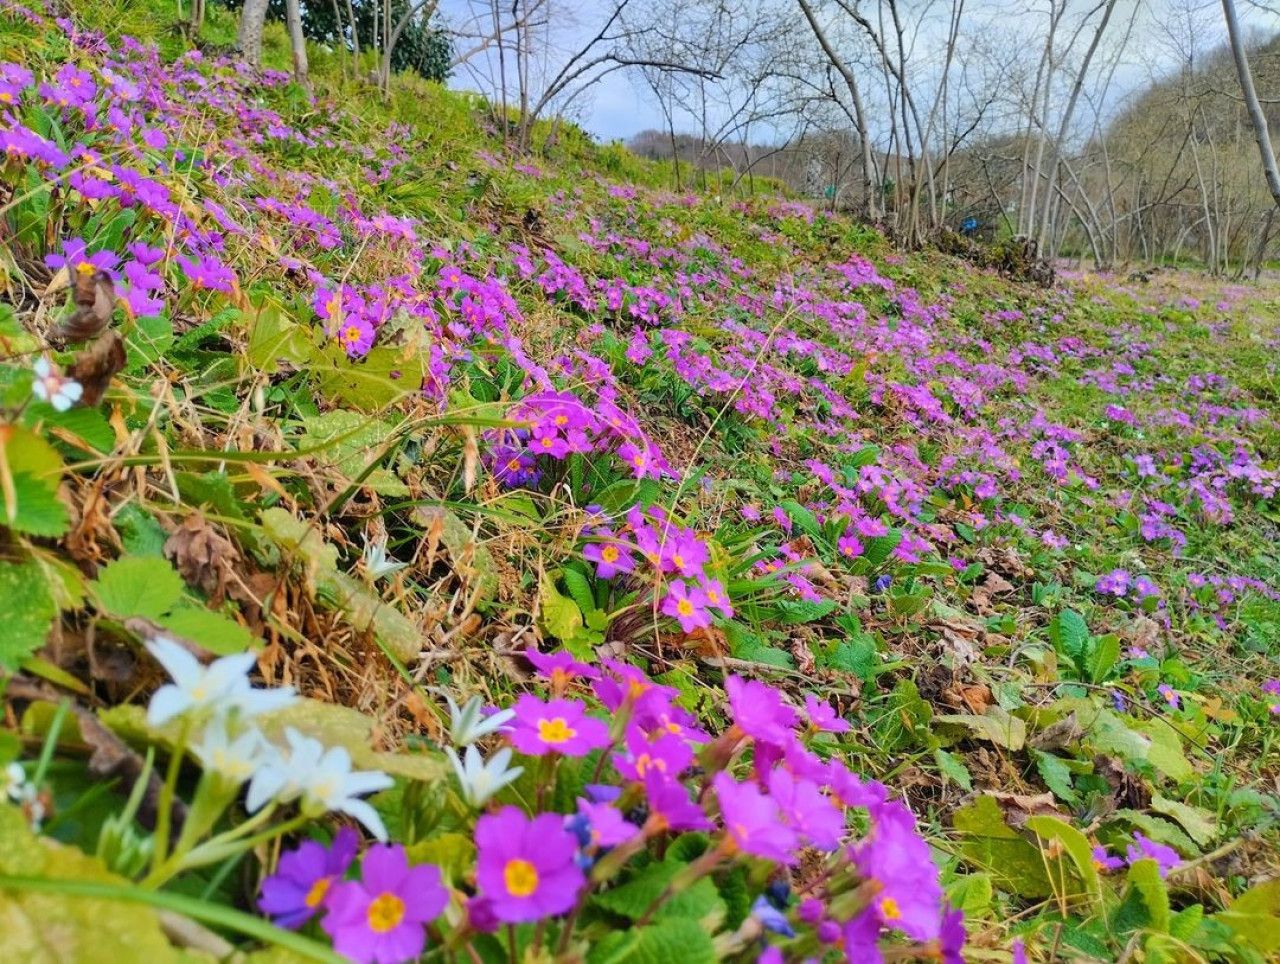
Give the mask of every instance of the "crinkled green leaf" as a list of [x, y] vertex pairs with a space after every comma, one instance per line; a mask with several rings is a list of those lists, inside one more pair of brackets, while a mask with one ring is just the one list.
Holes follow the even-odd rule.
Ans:
[[1021, 750], [1026, 740], [1026, 725], [1024, 721], [1009, 714], [998, 706], [990, 706], [984, 715], [968, 714], [946, 714], [933, 717], [935, 726], [942, 727], [950, 726], [963, 728], [972, 737], [988, 741], [1011, 751]]
[[103, 611], [122, 618], [139, 617], [156, 620], [176, 606], [183, 594], [183, 579], [169, 562], [161, 558], [127, 556], [106, 565], [92, 586], [95, 597]]
[[1225, 923], [1238, 935], [1263, 952], [1269, 954], [1280, 952], [1280, 879], [1274, 879], [1257, 885], [1240, 896], [1226, 910], [1214, 915], [1214, 919]]
[[1027, 818], [1026, 828], [1044, 840], [1057, 843], [1074, 866], [1073, 874], [1083, 885], [1083, 892], [1097, 902], [1101, 902], [1101, 887], [1097, 870], [1094, 864], [1089, 841], [1080, 831], [1061, 820], [1048, 815], [1037, 815]]
[[1216, 818], [1207, 810], [1170, 799], [1159, 794], [1152, 796], [1151, 808], [1157, 812], [1170, 817], [1179, 823], [1196, 842], [1203, 847], [1211, 844], [1218, 834]]
[[587, 952], [587, 964], [706, 964], [714, 964], [719, 958], [709, 935], [696, 920], [685, 918], [672, 918], [656, 924], [613, 931], [590, 946]]
[[58, 615], [58, 607], [50, 590], [49, 583], [42, 568], [35, 562], [22, 563], [0, 562], [0, 611], [3, 615], [4, 630], [0, 635], [0, 666], [11, 670], [16, 669], [23, 659], [41, 648], [45, 643], [54, 620]]

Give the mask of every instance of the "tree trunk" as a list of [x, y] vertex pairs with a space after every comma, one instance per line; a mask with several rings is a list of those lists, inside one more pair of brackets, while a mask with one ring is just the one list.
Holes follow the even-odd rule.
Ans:
[[308, 76], [309, 68], [305, 44], [299, 0], [286, 0], [286, 23], [292, 51], [294, 81], [306, 87], [309, 83]]
[[861, 142], [863, 191], [867, 217], [874, 221], [879, 214], [876, 195], [873, 189], [873, 162], [864, 106], [856, 78], [849, 66], [842, 60], [833, 48], [817, 20], [813, 10], [807, 0], [799, 0], [799, 5], [815, 36], [828, 59], [841, 75], [852, 99], [859, 138]]
[[1242, 92], [1253, 128], [1269, 190], [1276, 205], [1280, 207], [1280, 172], [1271, 143], [1267, 121], [1255, 89], [1251, 72], [1247, 59], [1233, 0], [1222, 0], [1230, 41], [1230, 45]]
[[263, 29], [269, 0], [245, 0], [238, 30], [237, 42], [243, 62], [255, 69], [261, 66]]

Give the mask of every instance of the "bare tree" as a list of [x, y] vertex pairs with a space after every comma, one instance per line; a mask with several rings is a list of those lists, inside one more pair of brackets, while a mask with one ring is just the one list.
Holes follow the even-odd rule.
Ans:
[[1234, 61], [1242, 93], [1253, 129], [1270, 193], [1277, 206], [1280, 206], [1280, 175], [1270, 138], [1268, 124], [1257, 95], [1245, 51], [1240, 28], [1233, 0], [1221, 0], [1228, 31], [1232, 57]]

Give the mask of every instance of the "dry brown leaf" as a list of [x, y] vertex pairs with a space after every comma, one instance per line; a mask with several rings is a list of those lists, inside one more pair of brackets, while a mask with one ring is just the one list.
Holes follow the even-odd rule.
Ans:
[[93, 344], [79, 353], [68, 370], [68, 375], [79, 382], [83, 388], [82, 403], [89, 407], [97, 407], [114, 376], [124, 369], [127, 360], [123, 339], [117, 330], [107, 330]]
[[199, 588], [216, 603], [225, 595], [226, 586], [232, 570], [242, 559], [234, 544], [209, 523], [200, 513], [196, 512], [188, 516], [169, 537], [164, 546], [164, 555], [173, 562], [186, 582]]
[[994, 572], [988, 572], [981, 584], [974, 589], [971, 598], [972, 603], [979, 613], [985, 615], [994, 612], [992, 601], [994, 596], [1013, 592], [1015, 587], [1001, 576]]
[[1006, 823], [1014, 829], [1022, 827], [1031, 816], [1052, 816], [1061, 819], [1066, 816], [1057, 806], [1052, 793], [1046, 793], [1031, 795], [1002, 792], [995, 792], [991, 794], [1000, 807]]
[[1061, 749], [1078, 744], [1083, 737], [1084, 732], [1078, 721], [1076, 714], [1073, 712], [1047, 727], [1029, 740], [1029, 744], [1032, 748], [1044, 751], [1049, 751]]
[[85, 341], [100, 334], [111, 321], [116, 299], [114, 285], [109, 275], [102, 271], [77, 271], [73, 284], [73, 295], [76, 307], [49, 335], [49, 342], [56, 347], [71, 342]]

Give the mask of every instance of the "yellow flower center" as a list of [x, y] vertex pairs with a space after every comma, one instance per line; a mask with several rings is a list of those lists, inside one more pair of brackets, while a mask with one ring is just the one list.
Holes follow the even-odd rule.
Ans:
[[665, 773], [667, 769], [666, 762], [661, 759], [654, 759], [649, 754], [645, 753], [639, 756], [636, 761], [636, 772], [642, 778], [650, 768], [654, 768], [659, 772]]
[[693, 604], [687, 599], [682, 599], [677, 602], [677, 612], [683, 616], [690, 616], [695, 612]]
[[352, 345], [358, 343], [361, 337], [361, 330], [356, 326], [352, 325], [344, 329], [342, 335], [342, 340], [346, 343]]
[[7, 91], [0, 91], [0, 102], [8, 103], [12, 102], [13, 98], [11, 94]]
[[503, 871], [504, 883], [510, 895], [523, 898], [532, 895], [537, 889], [539, 881], [538, 871], [531, 862], [517, 858], [508, 861]]
[[85, 260], [78, 263], [76, 269], [79, 274], [87, 276], [93, 274], [95, 270], [94, 265], [86, 260]]
[[518, 460], [513, 458], [507, 463], [507, 467], [508, 471], [514, 472], [520, 470], [520, 464]]
[[326, 307], [328, 313], [331, 318], [337, 317], [341, 306], [340, 298], [335, 296], [327, 302]]
[[397, 895], [385, 891], [371, 902], [367, 911], [367, 920], [370, 930], [379, 934], [388, 932], [398, 926], [404, 918], [405, 912], [405, 904]]
[[882, 915], [885, 920], [889, 921], [898, 919], [902, 916], [901, 911], [896, 901], [891, 897], [885, 897], [880, 902], [880, 910]]
[[328, 892], [333, 878], [329, 876], [322, 876], [315, 881], [304, 898], [304, 902], [307, 907], [313, 909], [321, 904]]
[[707, 590], [706, 594], [709, 602], [714, 605], [718, 605], [721, 601], [718, 593], [713, 590]]
[[538, 736], [544, 743], [553, 744], [565, 743], [577, 735], [575, 730], [569, 726], [563, 717], [557, 717], [549, 720], [543, 719], [538, 721]]
[[605, 546], [601, 551], [601, 556], [603, 560], [609, 563], [615, 562], [619, 557], [619, 550], [613, 546]]
[[563, 426], [567, 424], [569, 420], [566, 415], [560, 414], [555, 417], [554, 421], [557, 426]]
[[678, 553], [672, 555], [672, 560], [677, 568], [683, 569], [685, 565], [684, 559], [682, 555]]

